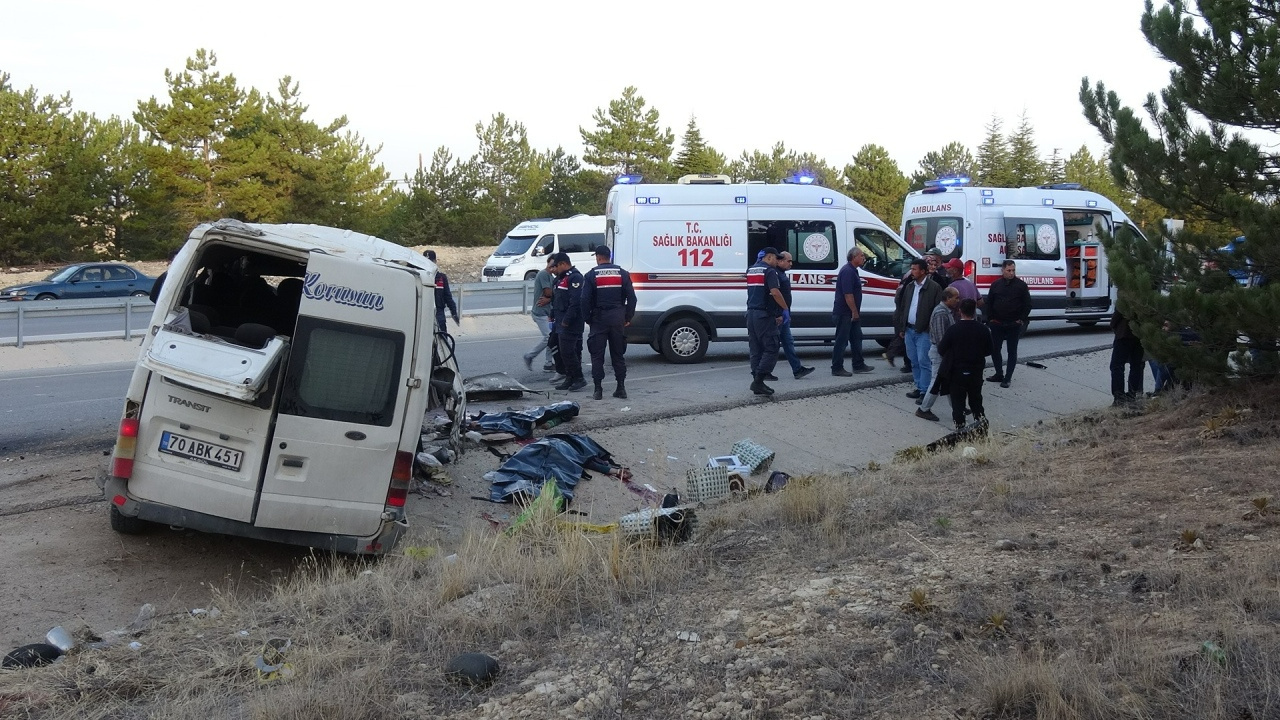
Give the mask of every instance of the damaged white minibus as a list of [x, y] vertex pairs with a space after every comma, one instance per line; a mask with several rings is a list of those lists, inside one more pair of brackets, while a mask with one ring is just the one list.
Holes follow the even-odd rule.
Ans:
[[426, 409], [441, 403], [460, 421], [465, 410], [449, 337], [434, 333], [434, 264], [408, 248], [352, 231], [308, 225], [259, 225], [227, 220], [196, 227], [174, 260], [164, 281], [127, 395], [111, 466], [102, 480], [113, 530], [137, 533], [154, 523], [360, 554], [386, 553], [407, 528], [404, 507]]

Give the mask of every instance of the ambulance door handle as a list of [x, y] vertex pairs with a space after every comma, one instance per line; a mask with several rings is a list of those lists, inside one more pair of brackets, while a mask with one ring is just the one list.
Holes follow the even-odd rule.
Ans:
[[1065, 268], [1063, 267], [1055, 267], [1054, 270], [1060, 272], [1065, 270]]
[[286, 467], [297, 468], [302, 468], [304, 464], [302, 460], [298, 459], [284, 459], [281, 464]]

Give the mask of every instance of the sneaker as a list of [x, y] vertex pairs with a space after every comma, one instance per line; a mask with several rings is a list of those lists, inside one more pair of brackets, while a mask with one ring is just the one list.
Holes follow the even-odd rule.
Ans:
[[852, 372], [858, 374], [862, 374], [874, 372], [874, 368], [868, 365], [862, 365], [862, 366], [853, 368]]
[[930, 410], [926, 411], [926, 410], [917, 409], [915, 413], [916, 417], [931, 421], [939, 421], [939, 417]]
[[849, 371], [842, 368], [837, 369], [833, 368], [832, 372], [832, 376], [849, 377], [853, 375], [853, 373]]
[[587, 386], [587, 382], [583, 379], [580, 378], [568, 384], [563, 389], [567, 390], [571, 392], [575, 392], [583, 389]]
[[924, 393], [923, 393], [917, 388], [905, 394], [907, 398], [918, 399], [923, 398]]
[[900, 372], [906, 374], [910, 374], [912, 371], [912, 369], [908, 367], [904, 367], [900, 369]]
[[776, 381], [780, 379], [772, 373], [767, 373], [769, 374], [764, 375], [763, 379], [769, 381]]
[[891, 357], [887, 352], [882, 354], [883, 359], [885, 360], [890, 367], [895, 367], [896, 365], [894, 357]]
[[985, 378], [987, 382], [995, 382], [1004, 383], [1004, 376], [997, 374]]
[[1010, 387], [1010, 382], [1006, 380], [999, 383], [1001, 388], [1006, 388], [1006, 389]]
[[795, 371], [794, 376], [795, 379], [800, 379], [805, 377], [814, 372], [816, 368], [809, 366], [802, 366], [799, 370]]
[[555, 372], [555, 367], [554, 363], [547, 363], [542, 366], [542, 370], [545, 372]]
[[529, 356], [524, 356], [523, 359], [527, 370], [532, 371], [532, 364], [533, 358]]
[[922, 403], [923, 397], [919, 398], [916, 398], [914, 401], [916, 405], [921, 405]]

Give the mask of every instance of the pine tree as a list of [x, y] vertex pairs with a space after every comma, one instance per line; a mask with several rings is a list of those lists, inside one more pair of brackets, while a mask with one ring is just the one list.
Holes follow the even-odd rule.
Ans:
[[853, 156], [853, 163], [844, 167], [845, 189], [847, 193], [892, 228], [900, 227], [904, 199], [910, 183], [884, 147], [873, 144], [866, 144]]
[[[1145, 38], [1159, 55], [1174, 65], [1170, 84], [1143, 104], [1153, 136], [1139, 115], [1101, 82], [1094, 86], [1084, 77], [1079, 95], [1086, 117], [1110, 146], [1110, 170], [1118, 185], [1181, 216], [1198, 214], [1218, 228], [1235, 228], [1248, 238], [1234, 253], [1218, 252], [1231, 239], [1217, 231], [1189, 228], [1172, 237], [1119, 232], [1106, 244], [1112, 275], [1121, 292], [1120, 309], [1132, 318], [1149, 354], [1176, 364], [1181, 372], [1220, 379], [1236, 372], [1259, 372], [1274, 369], [1280, 285], [1271, 281], [1280, 269], [1280, 155], [1275, 154], [1280, 126], [1280, 31], [1275, 4], [1272, 0], [1199, 0], [1195, 14], [1181, 0], [1157, 9], [1149, 3], [1140, 23]], [[1200, 345], [1186, 346], [1160, 329], [1163, 321], [1198, 332]], [[1234, 270], [1252, 272], [1258, 286], [1242, 287], [1228, 272]], [[1227, 357], [1238, 349], [1238, 337], [1248, 338], [1248, 352], [1235, 354], [1237, 370], [1231, 370]]]
[[972, 155], [966, 146], [958, 142], [951, 142], [939, 150], [928, 152], [919, 162], [919, 169], [911, 176], [909, 191], [917, 191], [924, 187], [926, 181], [948, 176], [957, 176], [975, 179], [976, 164]]
[[1009, 150], [1009, 166], [1012, 176], [1012, 182], [1015, 187], [1027, 187], [1038, 186], [1046, 181], [1046, 169], [1034, 139], [1034, 130], [1025, 112], [1021, 115], [1018, 127], [1009, 137], [1007, 143]]
[[784, 142], [778, 141], [767, 154], [757, 150], [749, 153], [745, 151], [735, 160], [727, 165], [726, 172], [738, 182], [753, 181], [761, 181], [769, 183], [781, 183], [784, 179], [800, 173], [811, 175], [815, 180], [815, 184], [826, 187], [836, 187], [842, 184], [840, 172], [812, 153], [800, 153], [786, 149]]
[[976, 184], [993, 187], [1014, 187], [1015, 182], [1008, 142], [1002, 133], [1003, 123], [999, 117], [993, 115], [991, 121], [985, 126], [986, 134], [984, 141], [979, 147], [976, 162]]
[[584, 161], [606, 172], [618, 174], [642, 174], [648, 182], [665, 182], [671, 174], [670, 159], [674, 143], [674, 136], [670, 129], [660, 129], [659, 124], [659, 113], [656, 108], [649, 108], [634, 86], [628, 86], [623, 91], [622, 97], [609, 103], [608, 111], [598, 107], [593, 116], [597, 130], [590, 131], [580, 127], [579, 131], [586, 149], [583, 157]]
[[475, 129], [480, 148], [473, 160], [481, 193], [486, 201], [492, 204], [493, 211], [488, 232], [496, 243], [509, 228], [524, 218], [529, 201], [542, 184], [544, 174], [528, 142], [526, 130], [522, 123], [507, 118], [503, 112], [492, 116], [488, 126], [477, 122]]
[[674, 175], [679, 176], [691, 174], [718, 174], [724, 171], [726, 163], [724, 156], [706, 144], [696, 123], [696, 118], [691, 117], [681, 142], [681, 149], [674, 164]]
[[1054, 148], [1049, 157], [1044, 161], [1045, 175], [1046, 182], [1051, 183], [1061, 183], [1066, 182], [1065, 165], [1066, 161], [1062, 156], [1059, 148]]

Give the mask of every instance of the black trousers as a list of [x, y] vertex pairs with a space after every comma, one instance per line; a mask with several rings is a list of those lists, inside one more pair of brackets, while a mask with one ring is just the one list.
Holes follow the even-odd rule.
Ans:
[[604, 358], [606, 347], [608, 348], [611, 363], [616, 381], [620, 383], [624, 381], [626, 376], [626, 364], [625, 360], [626, 340], [622, 324], [606, 323], [592, 324], [587, 340], [587, 347], [590, 355], [592, 378], [595, 384], [601, 383], [605, 377]]
[[559, 335], [557, 329], [554, 328], [549, 331], [547, 338], [548, 347], [551, 351], [552, 363], [558, 375], [567, 377], [564, 363], [560, 352]]
[[751, 369], [753, 376], [771, 374], [776, 365], [780, 342], [779, 324], [774, 316], [763, 310], [747, 309], [747, 323]]
[[1144, 374], [1143, 365], [1144, 350], [1138, 338], [1128, 337], [1114, 340], [1110, 362], [1111, 382], [1111, 391], [1114, 398], [1125, 394], [1125, 366], [1128, 365], [1128, 396], [1135, 397], [1142, 394]]
[[560, 351], [560, 360], [563, 364], [564, 368], [563, 374], [571, 381], [584, 379], [581, 362], [583, 338], [581, 327], [575, 330], [562, 329], [557, 325], [558, 344]]
[[967, 402], [974, 415], [975, 420], [985, 415], [982, 397], [982, 388], [984, 380], [981, 369], [964, 372], [954, 372], [949, 379], [953, 421], [958, 426], [964, 425], [964, 412]]
[[[1023, 326], [1017, 324], [989, 323], [988, 327], [992, 338], [992, 355], [994, 366], [994, 374], [1003, 378], [1010, 381], [1017, 362], [1017, 351], [1019, 339]], [[1003, 363], [1001, 348], [1007, 343], [1008, 356], [1007, 367], [1002, 367]]]

